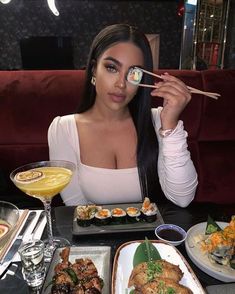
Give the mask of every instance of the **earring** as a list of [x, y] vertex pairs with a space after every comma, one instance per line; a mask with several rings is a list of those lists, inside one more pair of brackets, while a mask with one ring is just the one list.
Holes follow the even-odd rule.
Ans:
[[95, 86], [96, 84], [96, 77], [94, 76], [92, 76], [91, 80], [91, 84]]

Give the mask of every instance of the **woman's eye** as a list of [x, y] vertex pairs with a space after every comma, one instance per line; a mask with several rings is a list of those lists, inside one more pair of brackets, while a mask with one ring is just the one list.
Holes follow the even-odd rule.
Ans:
[[117, 70], [116, 66], [112, 64], [109, 64], [105, 66], [107, 70], [108, 71], [114, 73], [118, 72], [117, 71]]

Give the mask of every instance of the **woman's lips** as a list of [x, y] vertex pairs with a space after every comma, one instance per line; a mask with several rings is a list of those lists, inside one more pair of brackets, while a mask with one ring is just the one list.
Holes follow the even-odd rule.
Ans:
[[110, 96], [110, 97], [113, 102], [120, 103], [124, 101], [125, 101], [126, 97], [125, 95], [121, 94], [112, 93], [108, 95]]

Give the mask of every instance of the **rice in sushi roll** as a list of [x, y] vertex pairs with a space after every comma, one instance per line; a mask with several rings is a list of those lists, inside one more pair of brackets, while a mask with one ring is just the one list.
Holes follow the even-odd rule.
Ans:
[[151, 203], [149, 198], [147, 197], [145, 197], [144, 202], [143, 202], [141, 210], [143, 219], [147, 222], [154, 222], [157, 218], [157, 208], [156, 203]]
[[95, 214], [94, 221], [96, 225], [105, 225], [109, 224], [109, 223], [111, 219], [111, 213], [109, 209], [102, 209], [98, 210]]
[[116, 224], [120, 224], [125, 223], [126, 219], [126, 214], [125, 210], [124, 210], [121, 208], [114, 208], [114, 210], [113, 208], [111, 212], [112, 220], [112, 221], [116, 223]]
[[128, 221], [132, 222], [136, 222], [140, 220], [140, 218], [139, 218], [141, 214], [140, 210], [138, 208], [134, 207], [127, 207], [126, 210], [127, 217]]

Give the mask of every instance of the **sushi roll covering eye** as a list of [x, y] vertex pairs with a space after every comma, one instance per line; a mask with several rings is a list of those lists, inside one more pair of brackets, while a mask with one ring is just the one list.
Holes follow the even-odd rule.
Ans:
[[127, 81], [135, 85], [137, 85], [141, 82], [143, 74], [143, 72], [141, 68], [136, 67], [132, 67], [128, 70], [127, 77]]

